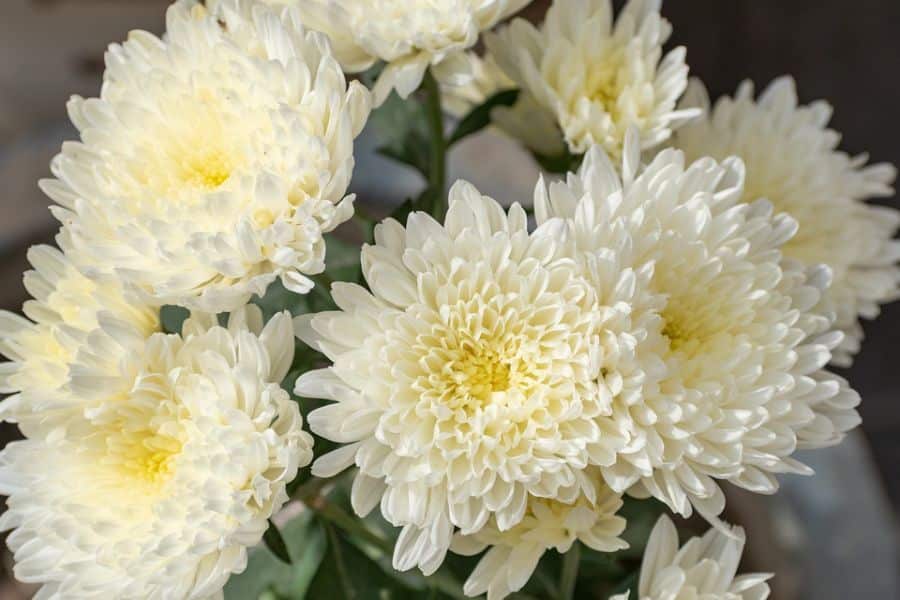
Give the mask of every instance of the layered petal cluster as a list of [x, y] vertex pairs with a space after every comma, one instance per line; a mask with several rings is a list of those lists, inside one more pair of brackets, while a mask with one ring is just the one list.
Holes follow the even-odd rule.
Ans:
[[566, 554], [577, 540], [597, 552], [614, 552], [629, 546], [619, 536], [625, 529], [625, 519], [615, 515], [623, 503], [619, 496], [598, 482], [595, 496], [593, 488], [588, 488], [590, 495], [584, 495], [569, 503], [551, 499], [530, 497], [523, 520], [510, 529], [503, 531], [493, 519], [480, 531], [468, 536], [457, 536], [451, 547], [453, 552], [465, 555], [475, 555], [490, 546], [465, 584], [464, 590], [467, 595], [475, 597], [486, 593], [488, 600], [500, 600], [522, 588], [530, 578], [543, 554], [551, 548]]
[[373, 90], [376, 104], [380, 105], [394, 89], [404, 99], [418, 88], [427, 69], [432, 66], [445, 76], [463, 83], [471, 76], [463, 52], [476, 44], [482, 31], [489, 29], [503, 19], [522, 9], [530, 0], [389, 0], [266, 0], [275, 4], [286, 4], [298, 7], [305, 26], [327, 33], [332, 41], [337, 56], [347, 72], [359, 72], [367, 69], [379, 60], [387, 63]]
[[620, 156], [626, 130], [633, 126], [639, 129], [642, 149], [653, 148], [670, 138], [673, 127], [699, 112], [695, 109], [677, 110], [677, 102], [687, 86], [688, 68], [685, 63], [685, 48], [678, 47], [662, 57], [662, 46], [670, 36], [672, 26], [659, 15], [661, 0], [630, 0], [615, 22], [611, 0], [554, 0], [540, 29], [521, 19], [485, 38], [490, 54], [507, 76], [516, 82], [530, 102], [546, 111], [556, 123], [572, 154], [583, 154], [591, 145], [600, 144], [611, 155]]
[[73, 367], [77, 372], [77, 363], [88, 347], [94, 348], [99, 358], [105, 362], [104, 376], [114, 377], [119, 369], [116, 355], [102, 353], [116, 343], [109, 336], [141, 340], [160, 330], [158, 305], [114, 281], [97, 282], [82, 275], [58, 249], [48, 246], [35, 246], [29, 250], [28, 258], [34, 269], [24, 275], [25, 286], [34, 298], [24, 304], [23, 311], [28, 318], [6, 311], [0, 312], [0, 351], [11, 361], [0, 365], [0, 392], [10, 394], [0, 405], [0, 415], [4, 420], [17, 423], [27, 437], [43, 437], [90, 407], [72, 388]]
[[544, 498], [567, 504], [602, 497], [595, 481], [585, 470], [591, 464], [611, 465], [625, 440], [609, 420], [611, 395], [599, 373], [605, 344], [616, 344], [616, 335], [597, 333], [602, 319], [619, 326], [620, 316], [598, 308], [596, 292], [573, 255], [573, 247], [562, 220], [549, 220], [530, 234], [525, 213], [517, 203], [508, 212], [463, 181], [450, 191], [449, 211], [443, 226], [424, 213], [412, 213], [405, 228], [390, 218], [376, 228], [376, 243], [363, 249], [361, 265], [371, 292], [355, 284], [335, 284], [331, 292], [340, 310], [296, 318], [296, 334], [334, 362], [332, 367], [306, 373], [297, 380], [296, 394], [335, 401], [309, 414], [310, 427], [319, 435], [346, 445], [316, 460], [314, 474], [328, 477], [352, 465], [360, 467], [353, 484], [352, 505], [363, 516], [379, 504], [388, 521], [403, 528], [395, 549], [394, 566], [402, 571], [418, 565], [426, 574], [434, 571], [443, 559], [456, 529], [463, 535], [476, 534], [490, 522], [499, 531], [509, 531], [525, 519], [531, 498]]
[[[637, 600], [765, 600], [771, 592], [766, 581], [772, 577], [768, 574], [752, 574], [736, 576], [746, 537], [741, 528], [735, 528], [727, 533], [715, 530], [711, 530], [701, 537], [692, 538], [679, 548], [678, 533], [672, 521], [666, 516], [661, 516], [652, 532], [643, 558], [639, 579]], [[629, 593], [614, 596], [611, 600], [629, 600]]]
[[[602, 379], [613, 394], [613, 428], [629, 439], [614, 464], [601, 470], [613, 490], [655, 496], [679, 514], [690, 515], [692, 506], [713, 522], [724, 507], [724, 497], [715, 480], [726, 480], [754, 492], [771, 493], [777, 489], [776, 473], [810, 473], [809, 469], [791, 457], [796, 449], [832, 445], [860, 421], [855, 409], [860, 399], [844, 380], [823, 370], [843, 335], [833, 328], [833, 314], [818, 310], [831, 276], [825, 267], [807, 267], [781, 256], [780, 250], [795, 235], [797, 223], [786, 214], [774, 215], [768, 201], [742, 205], [744, 169], [739, 158], [718, 163], [709, 157], [689, 164], [678, 150], [665, 150], [642, 169], [637, 134], [629, 135], [621, 168], [617, 170], [602, 151], [592, 149], [579, 173], [570, 175], [567, 181], [539, 187], [535, 202], [538, 224], [566, 217], [580, 249], [600, 272], [634, 272], [628, 284], [645, 290], [624, 306], [610, 304], [603, 282], [616, 280], [607, 274], [596, 287], [599, 303], [621, 309], [632, 322], [633, 337], [601, 360]], [[625, 370], [618, 363], [624, 355], [631, 366]]]
[[693, 81], [682, 105], [702, 108], [707, 115], [679, 130], [675, 143], [691, 159], [707, 156], [722, 159], [733, 154], [742, 157], [747, 169], [744, 201], [766, 198], [780, 211], [788, 212], [799, 224], [799, 232], [782, 248], [785, 255], [809, 265], [827, 264], [834, 277], [826, 298], [837, 314], [836, 327], [846, 335], [834, 354], [833, 363], [849, 367], [864, 335], [857, 318], [874, 318], [879, 313], [879, 304], [900, 298], [900, 243], [892, 239], [900, 224], [900, 211], [865, 203], [866, 198], [892, 196], [896, 169], [890, 164], [867, 165], [867, 155], [852, 157], [838, 150], [840, 135], [827, 127], [833, 109], [822, 100], [805, 106], [799, 105], [794, 80], [786, 76], [771, 83], [755, 102], [752, 83], [742, 83], [734, 97], [722, 97], [712, 108], [706, 91], [698, 81]]
[[131, 373], [131, 385], [123, 391], [117, 378], [86, 360], [73, 377], [73, 386], [91, 407], [43, 437], [10, 443], [0, 455], [0, 493], [9, 496], [0, 528], [12, 531], [6, 541], [16, 558], [15, 575], [22, 582], [42, 584], [39, 598], [207, 598], [218, 593], [231, 573], [242, 571], [246, 564], [246, 547], [257, 544], [268, 526], [267, 519], [288, 499], [284, 487], [311, 458], [311, 437], [301, 429], [302, 421], [297, 405], [279, 385], [289, 368], [293, 350], [293, 334], [289, 314], [278, 315], [262, 328], [260, 312], [249, 309], [233, 314], [228, 328], [217, 326], [215, 316], [193, 318], [186, 323], [183, 336], [158, 333], [142, 340], [118, 336], [114, 326], [106, 333], [119, 347], [93, 348], [94, 352], [117, 351], [122, 373]]
[[193, 0], [179, 0], [167, 13], [167, 36], [162, 40], [146, 32], [133, 32], [125, 43], [111, 46], [106, 56], [107, 67], [100, 98], [70, 100], [68, 112], [82, 139], [66, 143], [51, 165], [56, 179], [42, 181], [42, 189], [60, 205], [54, 212], [66, 227], [58, 241], [85, 273], [106, 274], [142, 288], [163, 302], [213, 312], [235, 310], [279, 276], [289, 290], [305, 294], [313, 284], [306, 275], [323, 271], [325, 247], [322, 235], [352, 215], [352, 197], [344, 197], [353, 166], [353, 138], [361, 130], [369, 109], [369, 94], [360, 84], [347, 84], [323, 34], [303, 30], [296, 9], [275, 10], [244, 0], [222, 0], [213, 14]]

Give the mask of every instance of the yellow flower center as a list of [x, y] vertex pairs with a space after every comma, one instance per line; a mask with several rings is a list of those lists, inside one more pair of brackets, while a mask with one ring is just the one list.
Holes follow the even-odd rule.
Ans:
[[593, 102], [601, 105], [604, 109], [615, 121], [619, 120], [618, 102], [622, 92], [623, 84], [621, 75], [624, 59], [617, 53], [610, 56], [606, 56], [594, 63], [589, 65], [585, 83], [586, 87], [585, 91], [588, 98]]
[[93, 432], [89, 438], [98, 452], [100, 462], [108, 466], [118, 475], [143, 492], [151, 494], [162, 487], [174, 475], [177, 459], [182, 451], [186, 432], [179, 417], [181, 409], [177, 403], [154, 394], [122, 398], [120, 402], [108, 407], [92, 419]]
[[482, 403], [488, 403], [495, 393], [504, 392], [510, 388], [510, 366], [505, 363], [494, 349], [475, 345], [468, 343], [461, 348], [461, 356], [450, 368], [451, 387], [455, 388], [458, 396], [475, 398]]
[[139, 432], [122, 432], [118, 435], [112, 435], [107, 441], [108, 452], [107, 456], [109, 461], [117, 464], [126, 476], [157, 486], [167, 481], [174, 471], [174, 462], [182, 448], [181, 442], [174, 437], [158, 432], [143, 431]]
[[232, 166], [230, 161], [222, 151], [212, 151], [207, 153], [199, 153], [195, 156], [188, 157], [181, 165], [181, 179], [187, 184], [209, 190], [217, 188], [231, 176]]
[[681, 319], [672, 315], [668, 314], [664, 316], [665, 324], [662, 333], [669, 341], [670, 347], [673, 351], [677, 351], [682, 348], [685, 344], [693, 339], [695, 333], [688, 324], [684, 323]]

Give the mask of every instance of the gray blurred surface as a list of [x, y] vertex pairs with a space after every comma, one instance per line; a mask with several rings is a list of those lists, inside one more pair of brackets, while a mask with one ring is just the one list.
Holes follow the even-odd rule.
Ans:
[[839, 447], [813, 452], [801, 452], [796, 456], [815, 470], [814, 477], [787, 477], [782, 480], [781, 495], [776, 497], [787, 506], [788, 518], [794, 518], [796, 527], [785, 527], [782, 531], [797, 531], [792, 543], [803, 577], [800, 598], [805, 600], [840, 599], [900, 599], [900, 585], [897, 531], [894, 512], [880, 485], [869, 449], [862, 435], [855, 433], [847, 438]]

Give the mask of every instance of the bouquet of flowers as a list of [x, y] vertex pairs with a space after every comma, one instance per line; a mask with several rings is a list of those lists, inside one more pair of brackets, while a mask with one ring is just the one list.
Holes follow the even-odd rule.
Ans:
[[[827, 103], [799, 104], [792, 79], [778, 79], [756, 98], [750, 83], [712, 104], [700, 82], [689, 80], [684, 47], [664, 52], [672, 27], [660, 14], [660, 0], [631, 0], [617, 16], [608, 0], [555, 0], [540, 27], [512, 16], [530, 0], [178, 0], [169, 8], [163, 37], [137, 30], [109, 48], [99, 97], [73, 97], [67, 108], [81, 139], [64, 144], [42, 186], [61, 225], [56, 246], [31, 248], [24, 315], [0, 314], [2, 415], [25, 435], [0, 452], [0, 493], [9, 496], [1, 521], [20, 581], [41, 584], [38, 598], [399, 598], [757, 600], [768, 597], [767, 574], [737, 575], [745, 533], [727, 522], [721, 481], [764, 495], [777, 492], [779, 474], [812, 475], [794, 451], [835, 445], [859, 423], [857, 394], [827, 366], [850, 364], [863, 339], [858, 321], [898, 296], [900, 245], [893, 239], [900, 213], [866, 204], [866, 198], [891, 195], [895, 168], [840, 152]], [[531, 196], [505, 208], [465, 181], [447, 182], [447, 150], [487, 126], [527, 148], [545, 172]], [[354, 140], [369, 121], [383, 133], [381, 153], [422, 174], [424, 190], [378, 222], [347, 193], [354, 165]], [[696, 513], [711, 529], [681, 544], [674, 520]], [[367, 239], [360, 250], [331, 232], [352, 218]]]

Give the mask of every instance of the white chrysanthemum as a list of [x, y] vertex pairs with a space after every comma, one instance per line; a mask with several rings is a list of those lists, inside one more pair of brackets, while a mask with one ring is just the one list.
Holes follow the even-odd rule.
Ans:
[[[638, 586], [638, 597], [633, 600], [765, 600], [771, 592], [766, 581], [772, 577], [768, 574], [751, 574], [736, 576], [745, 542], [745, 536], [742, 528], [734, 528], [729, 535], [717, 530], [711, 530], [701, 537], [692, 538], [679, 549], [678, 534], [673, 522], [663, 514], [652, 531], [643, 559]], [[628, 600], [629, 593], [614, 596], [611, 600]]]
[[277, 315], [263, 330], [259, 311], [233, 313], [228, 329], [215, 325], [215, 317], [188, 320], [183, 337], [158, 333], [140, 342], [110, 335], [121, 347], [96, 348], [96, 352], [117, 351], [123, 373], [133, 373], [131, 387], [122, 392], [105, 371], [94, 374], [92, 362], [86, 361], [73, 377], [75, 387], [93, 407], [42, 439], [13, 442], [0, 454], [0, 492], [10, 497], [0, 523], [2, 529], [15, 529], [6, 540], [16, 559], [15, 574], [19, 581], [42, 584], [41, 598], [206, 598], [218, 593], [231, 573], [240, 571], [246, 566], [246, 547], [257, 543], [267, 527], [267, 519], [287, 500], [285, 486], [312, 457], [310, 436], [301, 430], [302, 420], [297, 406], [279, 384], [289, 368], [293, 352], [293, 333], [288, 313]]
[[609, 338], [596, 333], [601, 320], [615, 321], [617, 317], [597, 308], [595, 294], [573, 255], [563, 222], [549, 221], [529, 235], [525, 213], [517, 203], [508, 212], [463, 181], [450, 191], [449, 211], [443, 226], [424, 213], [412, 213], [405, 229], [392, 218], [376, 227], [376, 244], [363, 248], [362, 265], [371, 293], [358, 285], [335, 284], [332, 292], [339, 311], [296, 318], [297, 336], [329, 356], [334, 366], [305, 374], [297, 381], [296, 394], [336, 401], [309, 414], [310, 427], [321, 436], [347, 445], [316, 460], [313, 472], [325, 477], [355, 464], [360, 468], [353, 485], [352, 506], [363, 516], [380, 502], [383, 515], [393, 524], [404, 527], [395, 548], [394, 566], [402, 571], [417, 565], [429, 574], [442, 562], [455, 527], [465, 534], [477, 532], [492, 518], [500, 530], [507, 530], [523, 520], [530, 495], [571, 503], [594, 484], [584, 471], [588, 464], [611, 464], [624, 441], [601, 416], [609, 414], [609, 393], [598, 380], [602, 345]]
[[[0, 350], [11, 362], [0, 364], [0, 392], [14, 394], [0, 403], [0, 418], [18, 423], [24, 434], [30, 437], [41, 437], [62, 424], [74, 413], [78, 414], [86, 408], [81, 398], [70, 394], [71, 368], [81, 350], [88, 345], [108, 347], [107, 330], [141, 340], [159, 330], [158, 307], [127, 291], [116, 281], [99, 282], [89, 279], [76, 270], [60, 251], [50, 246], [35, 246], [29, 250], [28, 257], [35, 270], [26, 273], [24, 279], [26, 288], [35, 298], [24, 304], [23, 311], [30, 320], [6, 311], [0, 312]], [[109, 363], [108, 373], [115, 373], [118, 368], [114, 356], [107, 356]], [[99, 327], [102, 320], [107, 329]]]
[[[516, 102], [511, 106], [497, 106], [491, 112], [491, 123], [509, 136], [520, 141], [528, 148], [544, 156], [557, 156], [565, 152], [565, 145], [559, 133], [559, 129], [553, 116], [537, 104], [530, 95], [520, 93]], [[472, 80], [463, 85], [455, 85], [453, 81], [446, 83], [442, 81], [442, 99], [444, 108], [453, 116], [460, 118], [498, 93], [518, 88], [514, 81], [510, 80], [489, 55], [483, 59], [473, 52], [469, 52], [465, 56], [472, 74]]]
[[662, 58], [662, 46], [671, 34], [671, 25], [659, 15], [661, 0], [630, 0], [614, 24], [611, 0], [555, 0], [540, 30], [521, 18], [497, 33], [487, 35], [486, 40], [491, 56], [533, 102], [551, 114], [558, 124], [571, 152], [581, 155], [593, 144], [600, 144], [613, 156], [620, 155], [626, 130], [633, 126], [639, 129], [642, 149], [653, 148], [669, 138], [673, 127], [696, 114], [696, 110], [676, 110], [676, 105], [688, 82], [684, 48], [678, 47]]
[[620, 497], [598, 482], [596, 496], [582, 496], [572, 503], [533, 497], [529, 499], [525, 515], [521, 522], [509, 530], [501, 531], [493, 519], [481, 530], [469, 536], [456, 536], [451, 549], [458, 554], [473, 555], [490, 546], [465, 584], [464, 591], [468, 596], [479, 596], [486, 593], [488, 600], [500, 600], [522, 588], [530, 578], [543, 554], [554, 547], [559, 553], [568, 552], [576, 540], [599, 552], [614, 552], [629, 546], [619, 536], [625, 529], [625, 519], [615, 515], [623, 503]]
[[68, 105], [71, 119], [81, 133], [81, 142], [67, 142], [51, 166], [56, 179], [42, 182], [43, 190], [62, 206], [55, 213], [67, 226], [59, 242], [84, 272], [114, 272], [113, 276], [141, 286], [163, 301], [213, 312], [235, 310], [279, 276], [287, 288], [303, 294], [313, 285], [305, 275], [323, 271], [325, 246], [321, 235], [352, 215], [352, 197], [344, 197], [353, 166], [352, 145], [368, 113], [369, 94], [358, 84], [347, 85], [322, 33], [306, 33], [297, 23], [296, 11], [285, 10], [280, 16], [271, 9], [237, 0], [222, 3], [216, 16], [191, 0], [180, 0], [168, 10], [168, 33], [163, 41], [145, 32], [133, 32], [126, 43], [110, 46], [102, 94], [96, 99], [73, 98]]
[[[790, 456], [796, 448], [832, 445], [860, 421], [855, 409], [859, 396], [841, 379], [823, 370], [843, 335], [832, 329], [833, 315], [819, 313], [817, 306], [830, 278], [825, 267], [807, 268], [781, 257], [780, 248], [796, 233], [796, 222], [785, 214], [774, 216], [769, 203], [739, 204], [743, 191], [743, 166], [738, 158], [719, 163], [707, 158], [686, 166], [682, 153], [666, 149], [640, 171], [637, 134], [628, 134], [621, 178], [600, 149], [590, 151], [579, 174], [540, 190], [534, 203], [539, 224], [557, 216], [568, 218], [580, 248], [601, 272], [633, 271], [647, 281], [631, 279], [631, 284], [641, 290], [625, 308], [634, 334], [629, 343], [600, 360], [606, 384], [614, 394], [612, 422], [630, 439], [613, 466], [601, 469], [612, 489], [657, 497], [678, 513], [690, 515], [692, 505], [713, 522], [724, 506], [724, 497], [715, 480], [724, 479], [754, 492], [771, 493], [778, 489], [774, 473], [810, 471]], [[598, 283], [599, 304], [609, 306], [607, 281], [616, 280], [608, 275]], [[635, 377], [622, 377], [621, 357], [627, 358]]]
[[501, 20], [521, 10], [530, 0], [369, 0], [264, 0], [268, 3], [297, 6], [306, 26], [326, 33], [332, 41], [336, 55], [347, 72], [362, 72], [380, 60], [387, 63], [373, 90], [376, 105], [381, 105], [393, 89], [404, 99], [418, 88], [428, 67], [432, 66], [445, 77], [464, 83], [470, 76], [467, 63], [462, 53], [476, 44], [482, 31], [489, 29]]
[[780, 211], [788, 213], [799, 222], [799, 233], [783, 247], [785, 255], [808, 264], [827, 264], [833, 272], [833, 281], [827, 296], [837, 314], [836, 327], [847, 335], [832, 359], [835, 364], [849, 367], [864, 335], [858, 317], [875, 318], [880, 304], [900, 297], [900, 243], [892, 239], [900, 223], [900, 211], [866, 204], [865, 198], [892, 195], [896, 169], [888, 164], [865, 165], [868, 156], [851, 157], [837, 150], [841, 135], [827, 127], [833, 109], [823, 101], [800, 107], [793, 78], [785, 77], [773, 81], [755, 103], [752, 83], [741, 84], [734, 98], [722, 97], [711, 110], [707, 93], [699, 81], [693, 81], [683, 101], [685, 107], [701, 106], [707, 116], [688, 125], [678, 133], [675, 143], [689, 158], [739, 156], [745, 161], [747, 172], [744, 201], [766, 198]]

